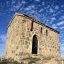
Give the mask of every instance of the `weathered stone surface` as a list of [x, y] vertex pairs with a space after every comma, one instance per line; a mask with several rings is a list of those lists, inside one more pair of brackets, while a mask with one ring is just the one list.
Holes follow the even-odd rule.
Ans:
[[[37, 55], [41, 55], [45, 57], [52, 57], [56, 58], [56, 57], [60, 58], [60, 54], [59, 43], [59, 37], [58, 32], [53, 29], [51, 29], [48, 27], [43, 25], [43, 24], [37, 22], [39, 21], [34, 20], [33, 25], [33, 29], [31, 32], [32, 19], [31, 18], [26, 16], [22, 14], [16, 13], [8, 26], [7, 37], [5, 48], [4, 55], [5, 58], [11, 58], [15, 60], [19, 61], [21, 55], [23, 58], [22, 54], [25, 54], [23, 53], [31, 55], [32, 53], [33, 36], [36, 35], [36, 36], [38, 43], [36, 43], [37, 49]], [[53, 63], [48, 63], [51, 64], [58, 64], [56, 61], [52, 60], [49, 61]]]

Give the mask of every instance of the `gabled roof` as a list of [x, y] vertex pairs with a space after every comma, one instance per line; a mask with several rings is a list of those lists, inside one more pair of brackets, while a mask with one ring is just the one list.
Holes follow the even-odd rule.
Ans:
[[15, 13], [15, 14], [8, 25], [8, 27], [6, 28], [8, 28], [10, 24], [11, 24], [13, 19], [14, 19], [15, 16], [23, 16], [29, 19], [34, 21], [35, 22], [48, 28], [55, 32], [59, 33], [60, 32], [48, 26], [41, 22], [36, 20], [29, 16], [25, 14], [19, 13]]

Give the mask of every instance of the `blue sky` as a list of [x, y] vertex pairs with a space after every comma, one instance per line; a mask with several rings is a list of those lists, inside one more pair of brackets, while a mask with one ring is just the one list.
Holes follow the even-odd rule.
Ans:
[[44, 23], [49, 26], [55, 29], [60, 32], [59, 36], [60, 46], [61, 55], [64, 59], [64, 1], [62, 0], [0, 0], [0, 56], [4, 55], [3, 54], [5, 41], [6, 40], [7, 26], [10, 21], [12, 17], [15, 13], [16, 12], [24, 13], [30, 16], [32, 15], [33, 12], [34, 14], [34, 18], [42, 22], [43, 23]]

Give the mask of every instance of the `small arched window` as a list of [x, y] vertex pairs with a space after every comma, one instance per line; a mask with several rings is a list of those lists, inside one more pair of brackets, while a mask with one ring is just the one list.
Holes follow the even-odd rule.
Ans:
[[37, 54], [38, 50], [38, 40], [36, 35], [33, 36], [32, 45], [32, 54]]
[[48, 30], [46, 30], [46, 36], [48, 36]]
[[31, 31], [33, 31], [33, 22], [35, 21], [32, 21], [31, 26]]
[[40, 31], [42, 35], [42, 26], [41, 28], [41, 31]]

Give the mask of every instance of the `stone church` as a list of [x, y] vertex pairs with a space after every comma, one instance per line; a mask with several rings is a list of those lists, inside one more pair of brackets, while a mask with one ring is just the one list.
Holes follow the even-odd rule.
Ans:
[[24, 54], [29, 55], [27, 54], [34, 56], [35, 57], [39, 56], [44, 57], [49, 57], [60, 58], [61, 57], [60, 54], [59, 39], [59, 32], [52, 28], [48, 26], [43, 23], [40, 22], [36, 20], [32, 17], [27, 16], [29, 15], [19, 13], [15, 13], [15, 14], [11, 20], [8, 26], [7, 27], [8, 30], [7, 30], [6, 45], [5, 43], [4, 57], [8, 59], [9, 58], [11, 58], [15, 60], [19, 60], [23, 53]]

